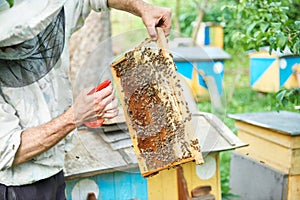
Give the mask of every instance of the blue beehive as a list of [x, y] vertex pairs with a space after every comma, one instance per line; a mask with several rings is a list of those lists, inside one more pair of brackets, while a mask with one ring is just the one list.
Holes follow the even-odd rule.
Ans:
[[211, 22], [205, 22], [201, 23], [199, 30], [197, 34], [196, 44], [200, 46], [211, 46], [218, 47], [222, 49], [223, 49], [224, 45], [224, 25], [219, 23]]
[[91, 193], [98, 199], [105, 199], [109, 200], [122, 199], [148, 199], [147, 184], [146, 179], [142, 177], [137, 165], [137, 161], [127, 127], [128, 126], [124, 123], [124, 116], [121, 112], [116, 121], [123, 121], [122, 123], [107, 125], [97, 129], [90, 129], [82, 127], [78, 134], [78, 142], [72, 150], [66, 156], [65, 172], [66, 180], [66, 196], [68, 200], [76, 200], [87, 199], [88, 194]]
[[[194, 98], [198, 100], [207, 99], [209, 92], [216, 92], [218, 95], [222, 95], [223, 82], [224, 72], [224, 60], [230, 59], [230, 55], [220, 48], [218, 47], [176, 47], [171, 49], [171, 53], [173, 54], [178, 73], [179, 73], [185, 77], [192, 90]], [[211, 82], [215, 89], [208, 88], [207, 80]]]
[[[115, 120], [118, 124], [105, 125], [100, 128], [94, 129], [80, 129], [78, 135], [79, 141], [71, 151], [66, 154], [66, 159], [64, 172], [66, 177], [66, 194], [67, 200], [79, 200], [86, 199], [91, 193], [96, 199], [111, 200], [118, 200], [139, 199], [143, 200], [172, 199], [177, 200], [179, 193], [176, 169], [165, 170], [154, 176], [147, 178], [143, 178], [138, 167], [138, 163], [126, 125], [123, 118], [125, 116], [120, 112], [119, 120]], [[185, 84], [183, 92], [191, 112], [194, 129], [200, 143], [202, 152], [205, 156], [206, 163], [200, 166], [196, 166], [195, 162], [190, 162], [183, 165], [184, 173], [187, 184], [186, 189], [190, 191], [197, 186], [208, 185], [211, 187], [211, 194], [215, 196], [217, 200], [221, 200], [220, 174], [219, 152], [240, 147], [245, 145], [241, 140], [213, 114], [200, 112], [198, 111], [196, 103], [193, 99], [187, 86]]]
[[290, 88], [299, 87], [296, 74], [294, 72], [300, 65], [300, 55], [294, 55], [288, 50], [283, 52], [275, 51], [270, 56], [268, 48], [261, 48], [259, 52], [253, 52], [249, 53], [250, 59], [250, 84], [252, 89], [262, 92], [277, 92], [281, 87]]

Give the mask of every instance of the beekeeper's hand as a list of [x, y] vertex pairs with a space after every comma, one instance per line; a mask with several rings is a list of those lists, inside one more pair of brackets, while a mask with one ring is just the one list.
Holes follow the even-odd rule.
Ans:
[[108, 119], [116, 117], [118, 114], [118, 101], [116, 97], [115, 98], [114, 90], [112, 84], [110, 84], [110, 85], [103, 89], [90, 95], [87, 95], [90, 89], [85, 89], [81, 91], [75, 100], [74, 105], [73, 103], [72, 108], [74, 119], [76, 126], [82, 125], [85, 122], [95, 121], [95, 120], [108, 118]]
[[156, 39], [157, 35], [155, 27], [160, 27], [163, 29], [166, 36], [169, 35], [171, 27], [171, 9], [152, 5], [144, 2], [140, 0], [108, 0], [108, 6], [114, 8], [121, 10], [123, 10], [131, 13], [142, 18], [143, 22], [145, 25], [151, 38]]
[[169, 35], [171, 27], [171, 9], [162, 7], [153, 6], [149, 5], [149, 7], [142, 9], [145, 9], [142, 13], [141, 17], [146, 27], [151, 38], [156, 39], [157, 37], [157, 33], [155, 27], [160, 27], [163, 29], [166, 36]]

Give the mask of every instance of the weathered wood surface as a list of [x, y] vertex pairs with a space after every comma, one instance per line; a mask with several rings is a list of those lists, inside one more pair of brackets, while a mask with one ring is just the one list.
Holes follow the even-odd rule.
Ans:
[[184, 175], [183, 170], [181, 166], [180, 165], [177, 169], [177, 179], [178, 195], [178, 200], [190, 200], [192, 199], [189, 194], [189, 192], [186, 181], [184, 177]]
[[298, 200], [300, 196], [300, 188], [299, 190], [300, 182], [300, 175], [293, 175], [295, 176], [290, 175], [288, 179], [288, 190], [287, 199], [290, 200]]
[[173, 167], [179, 164], [195, 160], [199, 164], [203, 162], [201, 154], [198, 140], [195, 136], [191, 121], [191, 114], [182, 93], [183, 93], [173, 60], [166, 47], [166, 42], [162, 40], [158, 43], [162, 48], [156, 49], [144, 46], [126, 53], [125, 56], [111, 65], [118, 92], [120, 98], [135, 151], [137, 155], [140, 169], [143, 176], [146, 177], [167, 168]]

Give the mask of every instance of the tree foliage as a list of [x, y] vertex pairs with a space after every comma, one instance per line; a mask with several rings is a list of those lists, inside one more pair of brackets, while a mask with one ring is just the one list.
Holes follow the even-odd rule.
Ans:
[[[258, 49], [263, 46], [270, 46], [270, 51], [275, 50], [283, 50], [287, 47], [295, 54], [300, 54], [300, 17], [299, 13], [300, 7], [300, 0], [219, 0], [213, 3], [210, 2], [206, 8], [202, 8], [205, 12], [204, 21], [225, 22], [226, 25], [224, 31], [225, 32], [224, 39], [225, 47], [233, 49], [244, 50]], [[197, 2], [201, 5], [201, 0], [195, 0], [180, 3], [185, 5], [181, 6], [179, 14], [180, 29], [183, 35], [190, 36], [194, 27], [193, 24], [197, 17]]]
[[257, 50], [263, 46], [270, 46], [270, 54], [272, 50], [279, 50], [283, 51], [287, 47], [295, 54], [300, 54], [300, 21], [295, 9], [300, 6], [299, 0], [285, 0], [281, 1], [275, 0], [239, 0], [239, 2], [233, 1], [229, 4], [223, 6], [222, 9], [224, 12], [223, 19], [226, 23], [226, 39], [227, 45], [235, 49], [237, 45], [242, 47], [245, 50], [255, 49]]
[[276, 98], [276, 110], [279, 111], [281, 109], [286, 108], [289, 104], [296, 105], [300, 105], [300, 88], [295, 88], [288, 90], [284, 88], [283, 88], [277, 93]]

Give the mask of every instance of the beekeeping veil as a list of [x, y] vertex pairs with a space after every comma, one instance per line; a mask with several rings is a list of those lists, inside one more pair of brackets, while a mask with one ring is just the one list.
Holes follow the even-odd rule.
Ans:
[[65, 1], [63, 0], [15, 0], [12, 6], [12, 1], [0, 0], [0, 22], [1, 26], [0, 31], [0, 87], [21, 87], [32, 83], [38, 80], [47, 74], [55, 65], [59, 59], [64, 47], [65, 22], [63, 6]]

